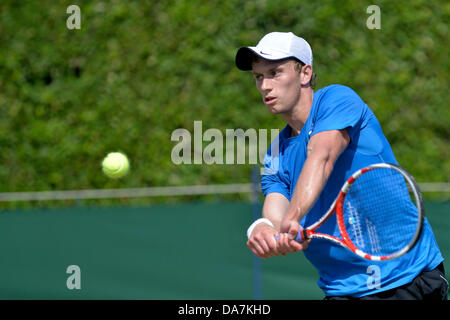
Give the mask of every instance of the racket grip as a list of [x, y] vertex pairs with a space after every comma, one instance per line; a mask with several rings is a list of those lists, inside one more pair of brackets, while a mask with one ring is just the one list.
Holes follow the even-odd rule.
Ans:
[[[295, 239], [294, 240], [300, 243], [302, 243], [304, 241], [302, 236], [303, 228], [301, 228], [298, 233]], [[277, 239], [280, 237], [277, 235], [275, 235], [275, 239]]]

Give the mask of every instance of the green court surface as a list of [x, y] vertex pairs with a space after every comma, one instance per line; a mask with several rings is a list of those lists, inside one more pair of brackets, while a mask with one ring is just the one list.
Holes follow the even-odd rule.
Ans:
[[[0, 249], [2, 253], [0, 265], [0, 299], [211, 299], [254, 299], [256, 289], [262, 299], [323, 299], [323, 294], [317, 286], [317, 273], [301, 253], [262, 260], [261, 282], [254, 287], [255, 259], [246, 246], [246, 230], [252, 219], [252, 207], [250, 203], [240, 202], [221, 202], [217, 203], [195, 203], [141, 207], [133, 207], [44, 209], [23, 211], [0, 211]], [[450, 255], [450, 202], [426, 202], [427, 215], [445, 258]], [[73, 273], [67, 273], [67, 268], [74, 265], [80, 269], [79, 279], [80, 289], [68, 289], [68, 282], [73, 284]], [[450, 270], [446, 260], [446, 269]]]

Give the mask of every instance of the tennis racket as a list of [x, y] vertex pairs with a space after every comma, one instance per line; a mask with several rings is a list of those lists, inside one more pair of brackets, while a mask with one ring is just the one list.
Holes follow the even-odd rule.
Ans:
[[[329, 209], [317, 222], [306, 228], [300, 230], [295, 240], [301, 242], [307, 239], [324, 239], [329, 240], [350, 250], [359, 256], [368, 260], [379, 261], [395, 259], [409, 252], [416, 244], [422, 231], [424, 216], [424, 209], [422, 195], [417, 184], [414, 179], [406, 170], [399, 166], [385, 163], [380, 163], [368, 166], [355, 172], [343, 185], [338, 196]], [[341, 238], [315, 231], [336, 212], [337, 225]]]

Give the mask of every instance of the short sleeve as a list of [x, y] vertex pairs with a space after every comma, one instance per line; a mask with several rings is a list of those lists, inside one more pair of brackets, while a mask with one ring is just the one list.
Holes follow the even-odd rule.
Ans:
[[330, 88], [322, 97], [315, 113], [312, 135], [316, 134], [323, 131], [338, 130], [347, 129], [349, 136], [353, 139], [355, 132], [357, 132], [362, 125], [364, 120], [364, 116], [368, 108], [366, 104], [361, 99], [353, 90], [345, 86], [335, 85]]
[[262, 174], [261, 181], [261, 187], [264, 197], [271, 193], [280, 193], [284, 195], [288, 199], [290, 199], [288, 185], [281, 179], [280, 174], [280, 165], [279, 156], [271, 157], [271, 149], [270, 147], [265, 156], [264, 161], [264, 170]]

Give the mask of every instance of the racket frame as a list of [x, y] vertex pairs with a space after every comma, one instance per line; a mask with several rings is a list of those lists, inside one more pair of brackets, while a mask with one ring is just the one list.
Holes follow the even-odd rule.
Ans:
[[[342, 187], [339, 194], [327, 212], [316, 222], [310, 226], [302, 230], [301, 235], [302, 240], [312, 238], [325, 239], [337, 244], [353, 252], [359, 256], [366, 259], [376, 261], [383, 261], [397, 258], [407, 253], [412, 249], [419, 239], [423, 228], [424, 214], [424, 208], [422, 195], [418, 186], [411, 174], [401, 167], [393, 164], [385, 163], [379, 163], [370, 165], [355, 172], [347, 180]], [[410, 242], [402, 249], [392, 254], [384, 256], [371, 255], [361, 250], [353, 243], [348, 235], [345, 225], [343, 210], [344, 201], [348, 191], [354, 182], [362, 175], [367, 172], [378, 168], [382, 168], [393, 169], [401, 173], [408, 182], [415, 199], [418, 212], [418, 225], [414, 235]], [[326, 234], [314, 232], [334, 213], [336, 213], [337, 223], [342, 239]]]

